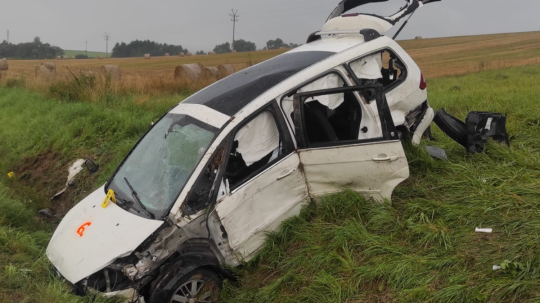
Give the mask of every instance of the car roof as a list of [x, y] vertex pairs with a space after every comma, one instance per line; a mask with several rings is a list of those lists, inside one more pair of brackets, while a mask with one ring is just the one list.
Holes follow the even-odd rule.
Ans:
[[286, 53], [240, 71], [213, 84], [189, 97], [181, 103], [186, 104], [197, 104], [209, 107], [228, 116], [233, 116], [258, 97], [273, 87], [301, 71], [333, 55], [363, 42], [363, 37], [360, 35], [352, 37], [330, 38], [318, 40], [294, 49]]
[[204, 105], [231, 117], [256, 98], [271, 88], [302, 70], [334, 54], [334, 52], [322, 51], [308, 51], [306, 52], [298, 52], [286, 53], [240, 71], [215, 83], [186, 99], [183, 103]]

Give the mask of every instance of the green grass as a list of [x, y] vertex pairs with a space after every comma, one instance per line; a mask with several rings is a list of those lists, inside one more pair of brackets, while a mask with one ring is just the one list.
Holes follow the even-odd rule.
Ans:
[[[392, 205], [380, 205], [365, 201], [355, 193], [347, 192], [327, 198], [320, 207], [308, 207], [301, 216], [285, 223], [280, 232], [269, 236], [268, 244], [257, 259], [237, 269], [239, 283], [226, 283], [223, 302], [540, 302], [540, 215], [540, 110], [538, 106], [540, 65], [485, 72], [467, 76], [436, 79], [429, 82], [430, 102], [434, 108], [445, 107], [448, 112], [463, 119], [470, 110], [500, 111], [509, 114], [508, 130], [512, 141], [512, 148], [491, 144], [484, 154], [468, 156], [462, 148], [433, 127], [437, 141], [427, 143], [446, 149], [450, 162], [432, 160], [421, 148], [406, 147], [412, 176], [395, 190]], [[44, 250], [58, 220], [49, 221], [35, 216], [35, 211], [44, 207], [54, 209], [70, 206], [104, 181], [135, 142], [157, 118], [186, 95], [150, 99], [128, 96], [105, 95], [96, 102], [68, 102], [20, 89], [0, 87], [0, 302], [94, 302], [92, 298], [76, 298], [67, 292], [68, 286], [50, 272]], [[76, 188], [59, 202], [50, 202], [48, 198], [65, 180], [65, 176], [54, 172], [64, 170], [75, 158], [94, 158], [102, 167], [96, 176], [90, 176], [85, 172], [78, 176]], [[474, 234], [474, 227], [493, 227], [494, 234]], [[503, 264], [505, 269], [493, 272], [492, 265]], [[7, 174], [11, 170], [17, 174], [9, 180]]]
[[64, 55], [69, 57], [78, 55], [79, 54], [87, 55], [91, 58], [98, 58], [96, 57], [101, 56], [104, 58], [109, 57], [111, 53], [107, 54], [104, 52], [99, 52], [91, 51], [85, 52], [83, 49], [82, 51], [76, 50], [64, 50]]
[[[33, 220], [34, 212], [30, 211], [27, 204], [11, 198], [6, 187], [0, 184], [0, 234], [0, 303], [15, 302], [58, 303], [72, 302], [77, 303], [90, 302], [90, 298], [81, 298], [69, 293], [69, 288], [67, 284], [56, 276], [51, 270], [49, 263], [44, 253], [53, 230], [52, 226], [37, 222]], [[112, 300], [107, 301], [101, 298], [97, 298], [91, 302], [112, 302]]]
[[[147, 130], [150, 124], [185, 97], [181, 95], [153, 99], [140, 104], [137, 97], [120, 97], [110, 96], [100, 103], [58, 101], [39, 94], [16, 88], [0, 88], [0, 173], [0, 302], [89, 302], [89, 298], [83, 299], [67, 294], [68, 286], [51, 273], [44, 251], [58, 220], [48, 221], [35, 215], [36, 211], [43, 208], [49, 208], [56, 212], [64, 213], [91, 190], [104, 182], [142, 134]], [[52, 194], [62, 188], [66, 175], [66, 166], [79, 158], [91, 158], [102, 165], [96, 176], [91, 176], [85, 171], [76, 179], [77, 188], [67, 193], [58, 201], [49, 201]], [[16, 175], [10, 180], [6, 173], [14, 171]], [[105, 302], [101, 299], [94, 302]]]

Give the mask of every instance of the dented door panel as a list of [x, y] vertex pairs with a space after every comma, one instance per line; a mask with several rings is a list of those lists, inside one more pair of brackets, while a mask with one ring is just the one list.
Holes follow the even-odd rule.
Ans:
[[227, 233], [230, 247], [239, 254], [239, 258], [244, 260], [248, 259], [264, 244], [265, 234], [277, 229], [282, 221], [299, 214], [301, 207], [307, 200], [307, 191], [304, 177], [299, 167], [300, 163], [298, 154], [294, 153], [266, 170], [234, 191], [217, 205], [216, 210]]
[[377, 143], [360, 144], [327, 148], [309, 149], [299, 151], [300, 157], [309, 187], [310, 196], [314, 198], [338, 192], [348, 188], [355, 190], [368, 198], [372, 198], [378, 201], [390, 200], [394, 188], [400, 183], [409, 177], [409, 169], [406, 157], [400, 141], [384, 141]]

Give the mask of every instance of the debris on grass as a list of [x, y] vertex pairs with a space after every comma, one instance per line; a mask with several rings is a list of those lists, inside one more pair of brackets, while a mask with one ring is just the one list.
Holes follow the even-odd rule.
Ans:
[[492, 233], [493, 229], [492, 231], [492, 228], [477, 228], [476, 227], [475, 232], [480, 233]]
[[426, 146], [426, 149], [429, 155], [434, 158], [443, 160], [448, 161], [448, 158], [446, 153], [445, 150], [436, 147], [430, 146]]
[[506, 130], [506, 124], [507, 116], [499, 113], [483, 112], [474, 111], [469, 113], [465, 122], [463, 122], [447, 113], [443, 108], [437, 112], [433, 121], [447, 135], [466, 149], [468, 153], [479, 153], [483, 152], [485, 143], [488, 139], [492, 139], [497, 142], [504, 143], [509, 146], [509, 136]]
[[52, 200], [57, 197], [64, 193], [68, 188], [69, 187], [74, 185], [73, 180], [77, 174], [78, 175], [83, 169], [83, 165], [85, 164], [85, 160], [83, 159], [78, 159], [69, 167], [67, 181], [64, 188], [53, 196], [51, 199]]
[[38, 213], [39, 214], [47, 218], [52, 218], [50, 219], [58, 217], [58, 215], [51, 214], [53, 213], [48, 209], [41, 209], [43, 210], [39, 210]]
[[493, 265], [493, 267], [492, 267], [494, 271], [502, 269], [502, 267], [497, 265]]

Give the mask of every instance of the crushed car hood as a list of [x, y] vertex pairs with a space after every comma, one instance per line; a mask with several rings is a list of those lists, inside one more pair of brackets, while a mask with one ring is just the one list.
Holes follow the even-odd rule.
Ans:
[[71, 209], [57, 228], [50, 242], [46, 252], [48, 258], [60, 273], [71, 283], [76, 283], [111, 264], [115, 259], [131, 254], [136, 248], [162, 225], [164, 221], [149, 220], [130, 213], [122, 209], [112, 202], [104, 209], [101, 204], [105, 198], [104, 188], [101, 187]]

